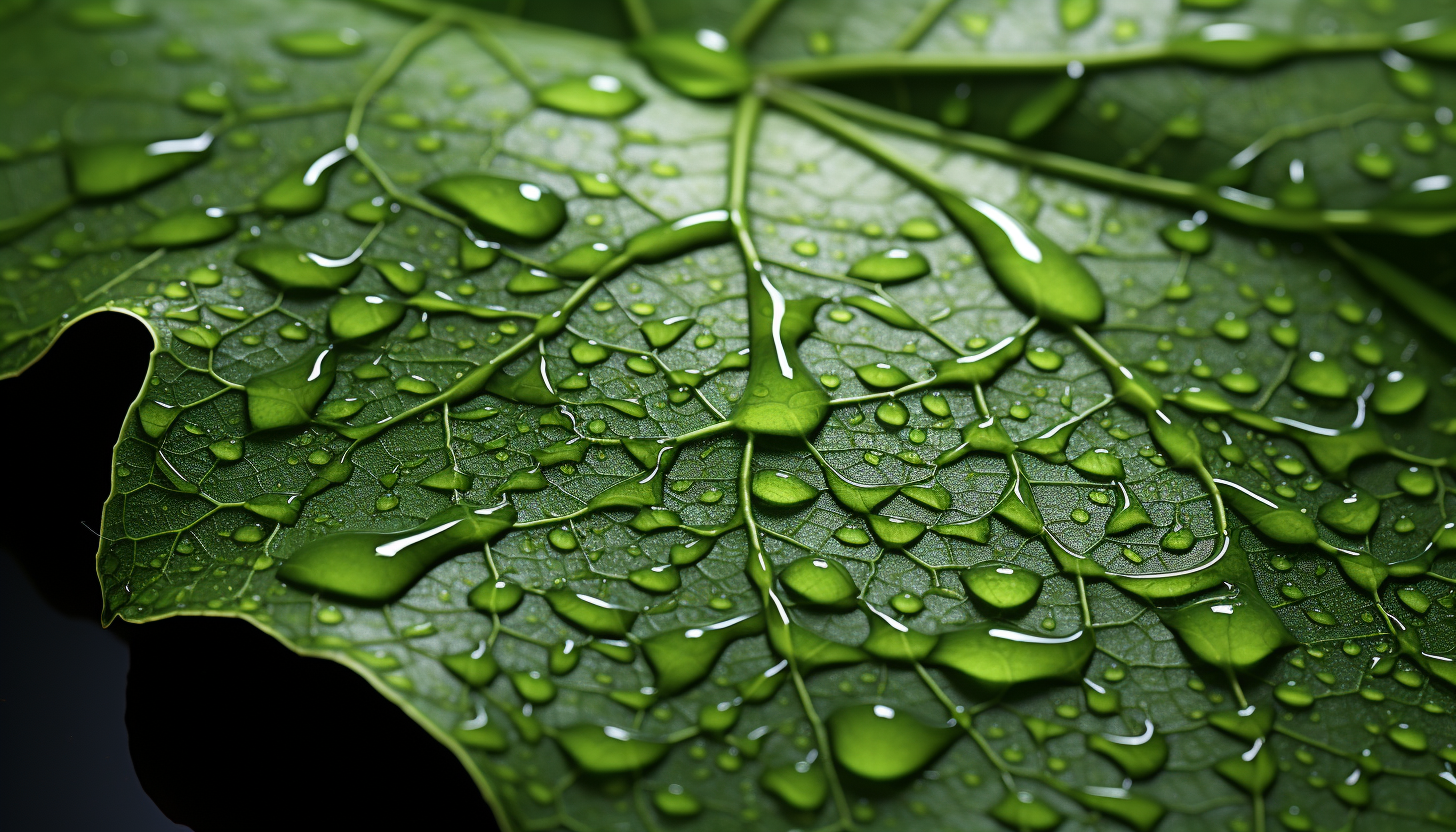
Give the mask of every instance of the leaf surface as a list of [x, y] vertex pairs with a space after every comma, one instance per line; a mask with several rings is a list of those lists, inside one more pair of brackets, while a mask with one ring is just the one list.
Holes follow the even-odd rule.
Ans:
[[[19, 372], [77, 317], [109, 309], [141, 317], [159, 342], [149, 378], [121, 432], [98, 560], [106, 621], [202, 614], [246, 617], [298, 651], [347, 663], [458, 754], [507, 828], [878, 829], [1438, 829], [1453, 825], [1453, 615], [1449, 459], [1456, 448], [1448, 296], [1364, 253], [1365, 231], [1403, 234], [1407, 256], [1434, 255], [1450, 226], [1447, 57], [1419, 25], [1440, 7], [1250, 3], [1224, 16], [1172, 4], [901, 4], [822, 2], [553, 4], [545, 24], [429, 1], [0, 5], [6, 120], [0, 126], [0, 372]], [[1297, 158], [1316, 199], [1288, 191]]]

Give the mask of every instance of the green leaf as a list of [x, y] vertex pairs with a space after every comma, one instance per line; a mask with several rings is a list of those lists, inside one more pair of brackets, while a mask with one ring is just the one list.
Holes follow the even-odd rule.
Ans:
[[518, 4], [527, 20], [433, 0], [98, 3], [0, 4], [6, 118], [0, 126], [0, 374], [19, 373], [79, 316], [112, 309], [143, 319], [159, 341], [146, 387], [122, 427], [97, 561], [107, 622], [203, 613], [248, 618], [292, 649], [350, 665], [457, 754], [506, 828], [763, 829], [1438, 829], [1452, 826], [1456, 597], [1452, 592], [1453, 326], [1443, 233], [1456, 229], [1450, 177], [1456, 81], [1444, 4], [1326, 4], [1310, 15], [1220, 2], [975, 4], [806, 0]]

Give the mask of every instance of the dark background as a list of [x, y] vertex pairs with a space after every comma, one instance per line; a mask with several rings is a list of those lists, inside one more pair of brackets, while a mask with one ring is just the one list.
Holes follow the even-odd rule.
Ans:
[[199, 830], [310, 828], [395, 829], [456, 823], [493, 829], [490, 813], [474, 784], [454, 756], [351, 671], [332, 662], [299, 657], [245, 621], [211, 618], [177, 618], [141, 625], [99, 626], [100, 598], [94, 564], [102, 506], [108, 494], [111, 453], [123, 419], [145, 376], [151, 339], [143, 325], [123, 314], [100, 314], [78, 321], [39, 362], [18, 378], [0, 381], [0, 443], [7, 475], [0, 482], [0, 728], [0, 829], [24, 832]]

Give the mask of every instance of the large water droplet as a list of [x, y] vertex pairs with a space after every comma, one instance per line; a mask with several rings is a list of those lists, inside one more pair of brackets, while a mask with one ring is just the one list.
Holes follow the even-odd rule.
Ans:
[[779, 577], [783, 584], [795, 597], [810, 605], [833, 607], [842, 607], [858, 595], [858, 588], [848, 570], [839, 562], [829, 558], [809, 556], [796, 559], [781, 571]]
[[771, 506], [779, 508], [796, 508], [804, 506], [816, 499], [819, 491], [795, 475], [780, 471], [762, 470], [755, 473], [750, 482], [750, 489], [754, 497]]
[[958, 728], [943, 726], [932, 727], [911, 716], [886, 705], [863, 704], [840, 708], [829, 716], [827, 724], [836, 762], [854, 774], [873, 780], [896, 780], [921, 771], [961, 734]]
[[969, 592], [977, 599], [997, 610], [1013, 610], [1029, 604], [1039, 595], [1043, 579], [1038, 573], [1006, 563], [992, 561], [974, 566], [962, 572], [961, 577]]
[[678, 92], [693, 98], [714, 99], [734, 95], [747, 89], [752, 79], [752, 72], [744, 55], [730, 44], [725, 36], [715, 31], [704, 29], [695, 32], [666, 32], [642, 38], [633, 45], [633, 51], [649, 68], [657, 78]]
[[237, 228], [237, 221], [235, 217], [218, 208], [186, 209], [162, 218], [131, 238], [128, 243], [133, 247], [144, 249], [185, 247], [213, 242], [232, 234]]
[[440, 512], [415, 528], [394, 532], [345, 532], [329, 534], [305, 545], [291, 554], [277, 574], [285, 582], [371, 604], [383, 603], [398, 597], [443, 558], [467, 548], [480, 546], [510, 527], [515, 522], [516, 512], [507, 502], [491, 508], [481, 508], [460, 504]]
[[237, 263], [283, 288], [310, 291], [332, 291], [343, 287], [353, 280], [363, 268], [357, 252], [347, 258], [331, 259], [295, 246], [283, 244], [268, 244], [254, 247], [239, 253], [236, 258]]
[[299, 31], [279, 36], [273, 39], [275, 46], [284, 53], [295, 57], [310, 58], [333, 58], [346, 57], [360, 52], [366, 46], [362, 36], [355, 30], [348, 28]]
[[848, 271], [848, 276], [884, 284], [892, 284], [915, 279], [929, 273], [930, 265], [927, 259], [917, 252], [904, 249], [894, 248], [869, 255], [855, 262]]
[[206, 156], [213, 138], [209, 132], [198, 137], [150, 142], [123, 142], [70, 146], [65, 153], [74, 193], [81, 199], [97, 199], [121, 195], [161, 180], [202, 161]]
[[559, 196], [542, 186], [517, 180], [485, 174], [459, 174], [441, 179], [423, 188], [421, 192], [432, 199], [463, 212], [488, 235], [528, 241], [540, 241], [555, 235], [566, 221], [566, 208]]
[[543, 105], [572, 114], [600, 118], [611, 118], [624, 115], [640, 106], [643, 100], [638, 92], [614, 76], [600, 74], [591, 76], [566, 78], [541, 87], [536, 92], [537, 101]]
[[1294, 639], [1275, 613], [1254, 593], [1241, 593], [1201, 600], [1173, 610], [1159, 613], [1164, 622], [1194, 654], [1204, 661], [1226, 670], [1246, 670], [1273, 654], [1294, 645]]
[[333, 385], [336, 374], [336, 357], [333, 348], [315, 350], [282, 367], [253, 376], [245, 383], [249, 419], [254, 429], [261, 430], [305, 424], [311, 421], [314, 410]]
[[367, 337], [392, 328], [404, 317], [405, 307], [397, 301], [374, 295], [351, 294], [342, 296], [333, 303], [329, 310], [329, 324], [331, 332], [340, 340], [352, 340]]

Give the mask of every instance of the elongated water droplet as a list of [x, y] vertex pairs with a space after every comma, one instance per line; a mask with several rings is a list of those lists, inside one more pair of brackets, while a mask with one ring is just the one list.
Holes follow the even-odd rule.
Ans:
[[1072, 61], [1072, 66], [1067, 74], [1052, 82], [1039, 92], [1020, 104], [1012, 114], [1007, 124], [1007, 133], [1012, 139], [1021, 140], [1031, 137], [1042, 131], [1075, 102], [1081, 92], [1083, 71], [1080, 64]]
[[624, 251], [637, 262], [659, 262], [679, 256], [704, 247], [730, 241], [733, 233], [727, 210], [714, 210], [692, 215], [647, 229], [630, 238]]
[[1132, 779], [1145, 779], [1159, 772], [1167, 762], [1169, 752], [1166, 739], [1156, 731], [1151, 721], [1145, 721], [1145, 730], [1138, 735], [1130, 736], [1108, 733], [1088, 736], [1088, 747], [1112, 760]]
[[349, 28], [300, 31], [279, 36], [274, 39], [275, 46], [284, 53], [295, 57], [310, 58], [338, 58], [350, 56], [364, 50], [365, 43], [361, 35], [355, 30]]
[[903, 370], [888, 364], [882, 362], [862, 365], [855, 368], [855, 372], [862, 382], [868, 386], [879, 389], [891, 389], [900, 387], [909, 383], [911, 379]]
[[598, 118], [614, 118], [632, 111], [642, 104], [643, 99], [638, 92], [614, 76], [601, 74], [591, 76], [566, 78], [536, 89], [536, 100], [543, 105], [572, 114]]
[[673, 316], [665, 319], [645, 322], [641, 326], [642, 334], [654, 349], [662, 349], [672, 345], [696, 323], [696, 319], [686, 316]]
[[1292, 36], [1261, 31], [1248, 23], [1212, 23], [1192, 33], [1171, 39], [1167, 44], [1168, 52], [1177, 59], [1208, 66], [1232, 69], [1256, 69], [1292, 56], [1297, 53], [1300, 44]]
[[122, 195], [168, 177], [204, 160], [214, 138], [209, 132], [197, 137], [149, 142], [125, 142], [70, 146], [65, 153], [74, 193], [81, 199], [98, 199]]
[[328, 348], [308, 353], [296, 360], [279, 368], [256, 375], [245, 383], [249, 419], [255, 430], [262, 430], [304, 424], [311, 421], [314, 410], [333, 385], [336, 374], [336, 358], [334, 349]]
[[636, 611], [627, 609], [588, 595], [576, 593], [566, 589], [556, 589], [547, 592], [544, 597], [557, 615], [593, 635], [609, 638], [621, 638], [627, 634], [638, 615]]
[[777, 766], [765, 770], [759, 779], [760, 787], [792, 808], [802, 811], [814, 811], [824, 804], [828, 796], [828, 780], [820, 763], [816, 762]]
[[930, 726], [915, 718], [886, 705], [863, 704], [843, 707], [832, 713], [826, 721], [837, 764], [855, 774], [872, 780], [896, 780], [921, 771], [962, 734], [958, 728], [944, 726]]
[[467, 600], [471, 606], [483, 612], [501, 614], [509, 612], [519, 604], [525, 594], [523, 588], [518, 584], [502, 580], [492, 580], [481, 584], [471, 591]]
[[976, 565], [962, 572], [961, 577], [969, 593], [977, 599], [997, 610], [1013, 610], [1024, 606], [1035, 600], [1040, 593], [1043, 577], [1033, 571], [1005, 563], [992, 561]]
[[1143, 506], [1139, 498], [1122, 483], [1113, 483], [1116, 491], [1116, 505], [1105, 526], [1107, 534], [1119, 534], [1146, 525], [1151, 525], [1152, 521]]
[[1318, 541], [1318, 532], [1312, 519], [1300, 510], [1283, 504], [1282, 500], [1274, 495], [1261, 495], [1230, 481], [1220, 479], [1214, 481], [1227, 504], [1259, 531], [1276, 541], [1288, 544], [1309, 544]]
[[356, 250], [354, 255], [340, 259], [330, 259], [295, 246], [283, 244], [269, 244], [254, 247], [239, 253], [236, 258], [237, 263], [283, 288], [310, 291], [332, 291], [344, 287], [359, 274], [363, 265]]
[[920, 253], [900, 248], [894, 248], [869, 255], [855, 262], [848, 271], [848, 276], [884, 284], [900, 283], [921, 277], [930, 272], [930, 262]]
[[780, 572], [779, 577], [784, 586], [795, 596], [807, 604], [830, 607], [841, 607], [858, 595], [858, 588], [848, 570], [840, 563], [830, 558], [809, 556], [794, 560]]
[[670, 747], [667, 743], [646, 739], [629, 730], [612, 726], [577, 725], [557, 731], [554, 738], [575, 764], [592, 774], [613, 774], [640, 770], [652, 765], [664, 756]]
[[1098, 323], [1104, 315], [1105, 303], [1102, 290], [1078, 260], [1033, 227], [1014, 218], [998, 207], [977, 199], [967, 200], [948, 191], [933, 194], [981, 253], [997, 285], [1018, 305], [1048, 321], [1064, 325], [1089, 325]]
[[432, 199], [463, 212], [488, 235], [528, 241], [540, 241], [555, 235], [566, 221], [566, 208], [559, 196], [540, 185], [486, 174], [456, 174], [439, 180], [423, 188], [421, 192]]
[[134, 236], [128, 241], [131, 246], [143, 249], [166, 248], [177, 248], [204, 244], [227, 237], [237, 230], [237, 219], [218, 208], [203, 209], [187, 209], [162, 218]]
[[393, 328], [404, 317], [405, 307], [397, 301], [374, 295], [351, 294], [340, 297], [329, 307], [329, 329], [338, 339], [347, 341], [367, 337]]
[[499, 669], [496, 661], [483, 640], [476, 648], [442, 657], [441, 661], [447, 669], [468, 685], [474, 687], [483, 687], [495, 678]]
[[795, 475], [780, 471], [762, 470], [755, 473], [750, 482], [750, 490], [754, 497], [771, 506], [779, 508], [796, 508], [804, 506], [818, 498], [819, 491]]
[[685, 628], [661, 632], [644, 639], [641, 646], [644, 655], [653, 669], [657, 689], [664, 695], [670, 696], [689, 688], [706, 678], [727, 646], [735, 640], [763, 633], [764, 623], [761, 614], [739, 616], [709, 625]]
[[983, 684], [997, 687], [1043, 679], [1080, 679], [1093, 653], [1095, 639], [1090, 629], [1059, 637], [1030, 633], [995, 622], [978, 622], [962, 629], [943, 634], [936, 648], [928, 658], [929, 662], [958, 671]]
[[1022, 791], [1008, 791], [1002, 799], [988, 811], [991, 816], [1010, 828], [1019, 832], [1050, 832], [1062, 823], [1062, 814], [1030, 792]]
[[443, 558], [467, 548], [481, 546], [514, 524], [516, 515], [512, 506], [504, 503], [495, 507], [481, 508], [460, 504], [440, 512], [413, 529], [394, 532], [343, 532], [330, 534], [304, 545], [290, 555], [278, 572], [280, 579], [289, 583], [371, 604], [384, 603], [400, 596]]
[[911, 546], [922, 536], [926, 529], [925, 524], [909, 519], [878, 514], [871, 514], [866, 518], [871, 532], [882, 545], [888, 548], [902, 549]]
[[1293, 646], [1295, 641], [1278, 617], [1255, 593], [1247, 592], [1200, 600], [1168, 612], [1158, 611], [1162, 620], [1199, 659], [1226, 670], [1247, 670], [1271, 655]]
[[580, 245], [566, 252], [549, 264], [550, 271], [558, 276], [571, 279], [584, 278], [595, 274], [616, 256], [616, 252], [606, 244], [598, 242]]
[[713, 30], [703, 29], [694, 32], [665, 32], [640, 39], [633, 46], [633, 53], [644, 62], [657, 78], [681, 94], [694, 98], [713, 99], [734, 95], [747, 89], [752, 79], [752, 72], [744, 55], [730, 44], [725, 36]]

